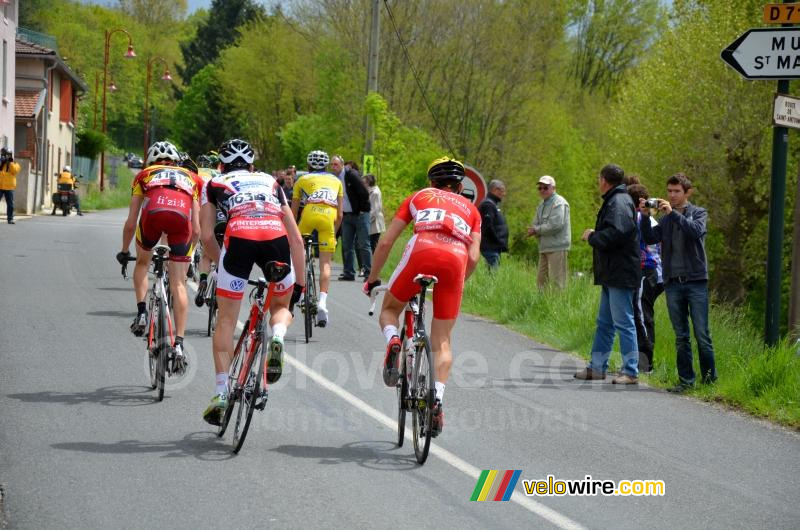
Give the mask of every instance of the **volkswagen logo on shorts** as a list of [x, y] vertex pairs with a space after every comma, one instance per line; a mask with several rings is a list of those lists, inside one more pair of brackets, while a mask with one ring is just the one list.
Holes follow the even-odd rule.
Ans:
[[240, 291], [244, 289], [244, 281], [240, 279], [235, 279], [230, 282], [230, 286], [232, 290], [236, 291]]

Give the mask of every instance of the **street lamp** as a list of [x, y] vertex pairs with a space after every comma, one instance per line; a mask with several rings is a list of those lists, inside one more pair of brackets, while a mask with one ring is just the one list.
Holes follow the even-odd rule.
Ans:
[[167, 61], [162, 57], [152, 57], [147, 63], [146, 87], [145, 92], [144, 115], [144, 147], [143, 151], [145, 158], [149, 145], [149, 93], [152, 67], [154, 63], [159, 61], [163, 63], [165, 69], [161, 79], [163, 81], [168, 82], [172, 80], [168, 67]]
[[[106, 117], [106, 96], [107, 88], [111, 88], [112, 91], [117, 89], [115, 84], [113, 88], [108, 86], [108, 65], [110, 57], [110, 40], [112, 35], [117, 32], [125, 33], [128, 37], [129, 42], [127, 51], [124, 56], [127, 58], [132, 58], [136, 57], [132, 43], [132, 38], [128, 31], [122, 28], [118, 28], [113, 30], [105, 30], [104, 56], [103, 79], [102, 119], [102, 131], [105, 135], [107, 126]], [[100, 184], [100, 191], [104, 191], [104, 177], [105, 149], [101, 153]]]

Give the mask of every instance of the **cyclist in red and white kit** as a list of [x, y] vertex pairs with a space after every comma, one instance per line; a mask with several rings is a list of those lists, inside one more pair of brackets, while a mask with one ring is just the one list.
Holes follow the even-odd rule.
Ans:
[[398, 362], [402, 344], [398, 335], [399, 317], [409, 299], [419, 292], [420, 286], [412, 280], [419, 274], [433, 275], [438, 281], [432, 295], [433, 315], [430, 336], [436, 371], [433, 432], [435, 436], [442, 430], [444, 423], [442, 404], [444, 390], [452, 364], [451, 336], [460, 308], [464, 283], [474, 270], [480, 256], [481, 217], [476, 207], [459, 193], [464, 189], [461, 181], [465, 175], [464, 165], [459, 161], [445, 156], [433, 161], [427, 171], [432, 186], [416, 192], [404, 199], [389, 227], [377, 245], [370, 274], [364, 285], [364, 292], [369, 295], [380, 283], [379, 274], [396, 240], [410, 222], [414, 221], [414, 233], [407, 244], [400, 262], [389, 280], [388, 289], [383, 301], [379, 322], [387, 343], [383, 374], [385, 385], [395, 387], [399, 377]]
[[[291, 272], [276, 284], [270, 304], [270, 325], [273, 335], [270, 341], [266, 378], [269, 383], [277, 381], [281, 375], [284, 336], [292, 320], [292, 315], [288, 308], [291, 300], [297, 301], [304, 287], [294, 281], [305, 282], [303, 242], [282, 188], [271, 175], [253, 170], [254, 152], [248, 143], [239, 139], [232, 139], [223, 144], [219, 151], [221, 175], [214, 177], [204, 186], [201, 201], [201, 229], [205, 251], [218, 266], [217, 289], [218, 318], [212, 344], [216, 377], [216, 391], [211, 403], [203, 413], [204, 420], [213, 425], [218, 425], [227, 406], [228, 374], [234, 348], [233, 335], [241, 302], [253, 265], [258, 265], [263, 271], [268, 261], [276, 261], [293, 264]], [[221, 250], [214, 234], [218, 207], [228, 220]]]
[[145, 168], [137, 174], [132, 184], [132, 196], [127, 219], [123, 229], [122, 251], [117, 254], [117, 260], [124, 264], [130, 255], [129, 246], [135, 234], [137, 246], [137, 252], [133, 280], [137, 304], [137, 315], [130, 329], [137, 336], [143, 335], [147, 325], [146, 297], [148, 288], [147, 271], [152, 255], [152, 249], [165, 234], [170, 250], [168, 268], [174, 311], [176, 333], [174, 347], [179, 371], [185, 368], [185, 358], [183, 350], [183, 339], [188, 313], [188, 302], [185, 281], [190, 255], [200, 233], [199, 216], [199, 199], [202, 182], [194, 172], [178, 166], [181, 157], [173, 144], [163, 141], [155, 143], [148, 149]]

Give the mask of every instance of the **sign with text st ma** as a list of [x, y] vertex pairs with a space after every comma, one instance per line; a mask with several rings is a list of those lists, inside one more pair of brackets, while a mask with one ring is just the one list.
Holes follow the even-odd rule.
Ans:
[[721, 54], [722, 59], [747, 79], [793, 79], [800, 78], [800, 28], [758, 28], [749, 30], [724, 49]]

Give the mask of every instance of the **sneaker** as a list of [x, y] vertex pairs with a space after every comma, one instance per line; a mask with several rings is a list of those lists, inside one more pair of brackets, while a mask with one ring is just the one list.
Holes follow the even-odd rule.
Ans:
[[672, 387], [667, 388], [667, 391], [671, 393], [681, 394], [686, 392], [692, 389], [694, 386], [686, 383], [680, 383]]
[[284, 342], [283, 344], [283, 339], [273, 335], [270, 344], [269, 356], [267, 362], [267, 372], [266, 379], [268, 383], [274, 383], [278, 381], [282, 374], [282, 357]]
[[265, 409], [268, 398], [268, 393], [266, 389], [263, 389], [260, 393], [256, 399], [256, 401], [254, 405], [254, 409], [261, 411]]
[[174, 346], [173, 349], [172, 374], [177, 376], [181, 376], [185, 373], [188, 366], [188, 359], [185, 354], [183, 344], [179, 343]]
[[339, 281], [355, 281], [355, 276], [353, 275], [341, 274], [338, 278]]
[[8, 224], [13, 224], [11, 225], [15, 224], [15, 222], [12, 218], [12, 220], [8, 220]]
[[210, 404], [203, 413], [203, 419], [209, 424], [217, 426], [221, 425], [221, 421], [224, 413], [227, 407], [227, 396], [224, 394], [218, 394], [213, 397]]
[[147, 312], [137, 314], [133, 322], [130, 327], [131, 331], [135, 336], [140, 337], [144, 335], [145, 330], [147, 326]]
[[574, 374], [574, 379], [585, 380], [604, 380], [607, 374], [594, 371], [591, 368], [587, 367]]
[[79, 211], [77, 214], [78, 216], [82, 216], [84, 215], [83, 213]]
[[633, 385], [638, 384], [638, 379], [637, 377], [626, 374], [623, 373], [613, 378], [612, 384], [627, 385]]
[[326, 304], [319, 303], [317, 307], [317, 327], [326, 327], [328, 320], [328, 313], [327, 309]]
[[390, 340], [387, 346], [383, 372], [383, 379], [386, 386], [391, 387], [396, 387], [399, 377], [398, 360], [402, 347], [402, 343], [399, 337], [395, 335]]
[[204, 279], [199, 282], [198, 287], [197, 293], [194, 302], [197, 307], [202, 307], [205, 302], [205, 292], [207, 288], [207, 279]]
[[369, 272], [365, 269], [361, 269], [358, 274], [358, 277], [361, 278], [366, 278], [369, 276]]
[[432, 421], [431, 430], [431, 436], [436, 437], [442, 432], [445, 421], [444, 417], [444, 413], [442, 408], [442, 404], [440, 400], [436, 399], [434, 402], [433, 409]]

